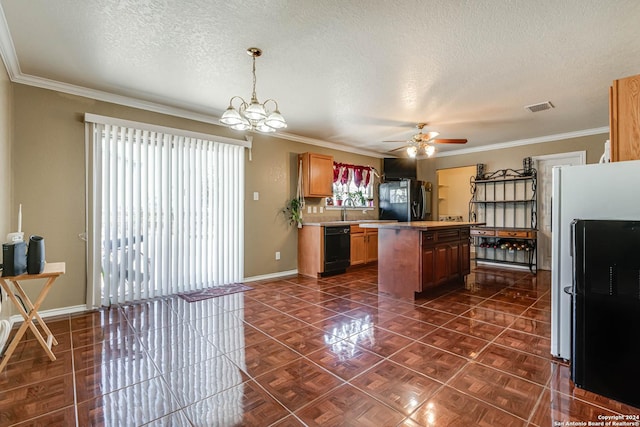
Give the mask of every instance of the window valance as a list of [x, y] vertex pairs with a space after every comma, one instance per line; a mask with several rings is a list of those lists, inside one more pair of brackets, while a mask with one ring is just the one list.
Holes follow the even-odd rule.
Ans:
[[353, 183], [357, 188], [362, 186], [367, 187], [371, 181], [373, 171], [373, 167], [334, 162], [333, 165], [333, 182], [345, 185], [349, 185]]

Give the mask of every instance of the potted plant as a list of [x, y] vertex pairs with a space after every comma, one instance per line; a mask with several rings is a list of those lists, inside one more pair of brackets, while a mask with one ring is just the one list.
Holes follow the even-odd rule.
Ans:
[[357, 206], [366, 206], [366, 200], [364, 195], [362, 191], [360, 190], [353, 193], [350, 193], [350, 198], [355, 202]]
[[298, 228], [302, 228], [302, 214], [303, 200], [296, 198], [289, 200], [283, 212], [288, 220], [290, 225], [296, 224]]

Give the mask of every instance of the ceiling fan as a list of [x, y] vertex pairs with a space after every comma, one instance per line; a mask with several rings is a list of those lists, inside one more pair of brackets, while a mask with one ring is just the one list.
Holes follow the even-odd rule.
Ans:
[[[415, 134], [408, 140], [386, 141], [384, 142], [403, 142], [407, 143], [406, 151], [410, 158], [415, 158], [420, 150], [423, 150], [426, 155], [430, 158], [435, 152], [435, 146], [432, 144], [465, 144], [468, 139], [436, 139], [440, 132], [433, 131], [423, 132], [424, 127], [428, 124], [424, 123], [418, 123], [416, 127], [419, 129], [419, 133]], [[397, 151], [406, 147], [401, 147], [390, 151]]]

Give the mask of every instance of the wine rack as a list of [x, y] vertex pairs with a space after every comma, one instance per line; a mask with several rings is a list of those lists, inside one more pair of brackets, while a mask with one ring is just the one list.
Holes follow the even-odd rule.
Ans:
[[470, 179], [472, 197], [469, 204], [469, 221], [484, 223], [484, 226], [471, 227], [471, 235], [476, 254], [475, 259], [477, 263], [497, 263], [528, 267], [531, 272], [536, 273], [537, 213], [536, 195], [537, 191], [537, 170], [531, 167], [531, 158], [523, 160], [524, 168], [518, 170], [504, 169], [493, 172], [484, 172], [484, 167], [478, 166], [476, 176]]

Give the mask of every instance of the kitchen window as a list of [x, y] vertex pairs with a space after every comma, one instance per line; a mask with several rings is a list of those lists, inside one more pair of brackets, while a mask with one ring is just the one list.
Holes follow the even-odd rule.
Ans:
[[356, 165], [334, 162], [333, 167], [333, 197], [326, 199], [326, 206], [332, 206], [361, 208], [374, 207], [374, 180], [376, 173], [374, 168], [367, 166]]

